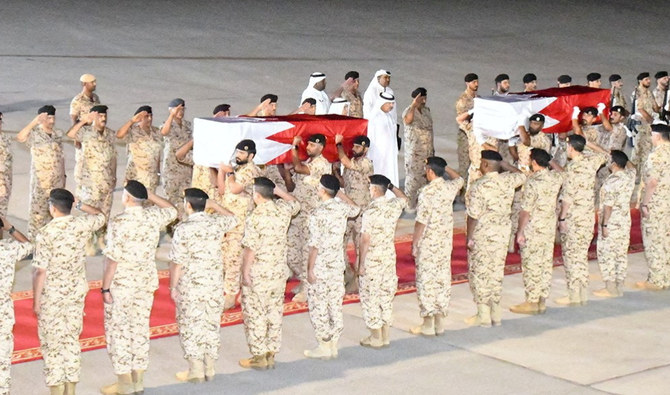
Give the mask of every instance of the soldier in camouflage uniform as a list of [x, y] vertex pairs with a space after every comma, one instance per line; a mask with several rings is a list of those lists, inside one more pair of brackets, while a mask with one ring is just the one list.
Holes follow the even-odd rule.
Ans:
[[[345, 194], [351, 198], [359, 207], [366, 207], [370, 200], [369, 185], [370, 185], [369, 178], [373, 173], [373, 163], [366, 155], [370, 146], [370, 139], [366, 136], [355, 136], [350, 159], [346, 154], [342, 145], [343, 135], [336, 135], [335, 140], [338, 151], [338, 155], [341, 162], [344, 167], [343, 176]], [[344, 250], [345, 262], [348, 262], [347, 247], [349, 240], [352, 239], [356, 255], [354, 263], [354, 269], [358, 270], [359, 262], [358, 255], [360, 244], [360, 233], [362, 216], [361, 215], [348, 219], [343, 248]], [[348, 263], [345, 270], [345, 275], [346, 289], [347, 293], [352, 293], [357, 292], [358, 288], [357, 278], [354, 271]]]
[[[114, 371], [117, 376], [117, 382], [101, 389], [102, 394], [126, 394], [144, 391], [143, 379], [149, 360], [149, 320], [155, 291], [158, 287], [158, 279], [155, 258], [156, 247], [159, 239], [159, 230], [175, 219], [178, 211], [169, 201], [155, 195], [134, 179], [126, 183], [122, 198], [125, 210], [110, 221], [106, 248], [103, 252], [106, 257], [102, 285], [102, 289], [105, 314], [105, 333], [108, 351]], [[145, 200], [154, 205], [144, 209]]]
[[317, 193], [320, 203], [312, 212], [309, 219], [309, 257], [307, 270], [309, 315], [318, 345], [315, 349], [304, 351], [304, 355], [309, 358], [325, 359], [336, 358], [338, 354], [338, 342], [343, 329], [342, 302], [344, 294], [344, 286], [342, 274], [344, 270], [344, 261], [341, 248], [346, 226], [347, 218], [354, 217], [359, 214], [360, 208], [340, 190], [339, 182], [335, 176], [328, 174], [321, 176]]
[[670, 126], [658, 124], [652, 126], [651, 140], [654, 147], [644, 166], [644, 182], [645, 186], [641, 203], [642, 226], [644, 247], [649, 270], [647, 280], [636, 284], [638, 288], [650, 290], [658, 290], [670, 288], [670, 266], [667, 259], [670, 255], [670, 223], [668, 219], [670, 212]]
[[191, 186], [193, 167], [178, 161], [176, 157], [176, 151], [182, 146], [192, 139], [192, 123], [184, 119], [185, 103], [183, 99], [178, 98], [171, 101], [168, 106], [169, 110], [169, 115], [167, 119], [160, 127], [161, 133], [164, 137], [164, 147], [161, 172], [161, 181], [167, 198], [176, 206], [179, 211], [179, 217], [181, 218], [183, 214], [183, 206], [181, 202], [183, 190]]
[[66, 389], [68, 394], [74, 394], [74, 386], [79, 380], [81, 365], [81, 348], [79, 340], [83, 325], [84, 300], [89, 290], [85, 270], [85, 245], [92, 233], [104, 225], [106, 216], [98, 209], [78, 202], [75, 207], [88, 215], [78, 216], [70, 215], [75, 198], [69, 191], [62, 189], [52, 189], [49, 196], [49, 207], [53, 219], [38, 232], [35, 242], [33, 285], [34, 294], [33, 307], [38, 319], [38, 333], [45, 366], [44, 371], [47, 385], [53, 394]]
[[623, 93], [623, 81], [621, 76], [617, 74], [613, 74], [609, 76], [609, 80], [611, 87], [611, 98], [610, 107], [620, 106], [627, 109], [627, 102], [624, 94]]
[[[223, 257], [221, 247], [221, 241], [225, 233], [234, 227], [237, 220], [233, 214], [216, 203], [202, 190], [194, 188], [184, 190], [184, 206], [188, 217], [176, 227], [169, 257], [170, 261], [170, 284], [171, 296], [176, 305], [176, 315], [184, 358], [189, 362], [189, 369], [176, 374], [178, 380], [183, 381], [200, 382], [213, 379], [215, 372], [214, 364], [217, 359], [220, 345], [220, 322], [223, 311]], [[213, 210], [216, 214], [212, 215], [208, 214], [205, 209]]]
[[[631, 161], [636, 165], [637, 175], [636, 183], [638, 186], [644, 173], [644, 166], [648, 156], [652, 148], [651, 135], [651, 126], [654, 112], [658, 112], [659, 109], [654, 100], [650, 87], [651, 81], [649, 73], [645, 72], [638, 75], [637, 79], [638, 83], [634, 95], [635, 108], [636, 112], [632, 116], [639, 122], [633, 132], [637, 133], [635, 138], [633, 151], [631, 157]], [[633, 195], [632, 202], [637, 203], [638, 199], [639, 191]]]
[[[608, 131], [603, 125], [599, 126], [599, 140], [598, 144], [605, 150], [609, 152], [616, 150], [623, 150], [626, 144], [627, 136], [625, 122], [628, 112], [624, 107], [619, 106], [615, 106], [610, 109], [610, 123], [612, 129]], [[598, 206], [599, 196], [600, 196], [599, 192], [604, 182], [611, 173], [608, 166], [603, 166], [597, 171], [596, 190], [596, 206]]]
[[[465, 321], [470, 326], [477, 325], [487, 327], [501, 324], [501, 310], [500, 303], [505, 262], [511, 227], [510, 216], [514, 190], [525, 182], [526, 176], [503, 159], [496, 151], [484, 150], [481, 154], [480, 170], [483, 176], [471, 186], [469, 202], [467, 209], [467, 237], [469, 276], [469, 283], [477, 308], [477, 314]], [[500, 173], [501, 168], [508, 172]]]
[[[587, 304], [588, 296], [588, 249], [592, 240], [595, 221], [595, 210], [594, 201], [596, 172], [608, 159], [607, 152], [597, 145], [587, 141], [583, 136], [577, 135], [568, 136], [568, 148], [567, 153], [570, 160], [565, 169], [564, 182], [559, 198], [560, 204], [559, 225], [568, 293], [566, 297], [555, 300], [559, 304], [575, 306]], [[584, 151], [585, 146], [590, 150]]]
[[55, 107], [48, 105], [38, 109], [38, 116], [19, 132], [16, 138], [19, 142], [26, 143], [31, 152], [30, 193], [29, 201], [30, 213], [28, 232], [29, 237], [34, 237], [39, 229], [50, 221], [48, 197], [51, 190], [55, 188], [63, 188], [65, 184], [65, 177], [64, 158], [62, 145], [63, 131], [54, 128], [55, 120]]
[[0, 220], [2, 230], [7, 231], [13, 240], [0, 240], [0, 317], [3, 317], [0, 321], [0, 394], [9, 394], [10, 388], [10, 369], [13, 349], [14, 345], [13, 328], [15, 322], [14, 309], [14, 304], [11, 295], [14, 282], [16, 264], [32, 252], [33, 248], [29, 240], [20, 232], [14, 228], [5, 217], [1, 217]]
[[630, 201], [635, 185], [635, 168], [622, 151], [614, 150], [611, 153], [611, 162], [608, 167], [611, 174], [605, 181], [600, 190], [599, 209], [598, 213], [599, 227], [597, 247], [598, 253], [598, 260], [605, 288], [594, 292], [594, 295], [604, 297], [617, 297], [623, 295], [623, 288], [626, 275], [628, 260], [627, 254], [630, 241], [631, 220], [630, 215]]
[[427, 184], [424, 174], [425, 159], [434, 155], [433, 130], [433, 122], [430, 110], [425, 104], [427, 99], [427, 89], [419, 87], [412, 92], [413, 101], [408, 108], [403, 111], [404, 139], [405, 181], [405, 193], [409, 199], [409, 210], [415, 210], [418, 196], [418, 190], [422, 187]]
[[[241, 367], [259, 369], [274, 368], [274, 356], [280, 350], [284, 295], [286, 284], [290, 271], [286, 263], [286, 251], [287, 241], [286, 236], [291, 219], [300, 209], [298, 201], [267, 178], [259, 177], [254, 180], [253, 197], [256, 207], [248, 216], [243, 241], [244, 250], [242, 272], [242, 310], [248, 347], [252, 357], [238, 361]], [[276, 195], [282, 199], [274, 200], [272, 195]]]
[[[332, 173], [332, 168], [329, 162], [321, 154], [326, 143], [326, 137], [321, 134], [315, 134], [309, 137], [306, 149], [309, 159], [305, 162], [301, 162], [298, 155], [298, 148], [303, 139], [299, 135], [294, 138], [292, 151], [294, 171], [293, 181], [295, 186], [293, 194], [300, 204], [300, 212], [292, 220], [288, 232], [288, 264], [292, 271], [294, 276], [301, 281], [299, 288], [295, 290], [294, 301], [306, 302], [306, 281], [307, 263], [309, 248], [306, 242], [310, 239], [308, 222], [311, 214], [319, 203], [317, 192], [321, 175]], [[288, 191], [292, 189], [290, 184]]]
[[157, 127], [152, 126], [152, 108], [149, 106], [141, 106], [136, 111], [133, 117], [118, 130], [116, 136], [118, 139], [126, 141], [127, 145], [127, 156], [128, 160], [125, 175], [125, 180], [136, 180], [142, 183], [150, 191], [155, 192], [159, 182], [160, 163], [160, 159], [162, 147], [162, 138]]
[[[116, 183], [116, 150], [115, 145], [116, 133], [107, 127], [107, 106], [99, 105], [91, 108], [91, 113], [87, 117], [76, 124], [66, 134], [81, 145], [82, 164], [80, 181], [75, 194], [79, 200], [91, 206], [99, 208], [108, 219], [111, 210], [113, 193]], [[104, 248], [105, 227], [96, 232], [99, 248]], [[89, 253], [91, 245], [88, 245]]]
[[235, 152], [235, 168], [226, 164], [221, 164], [217, 177], [218, 189], [218, 195], [222, 197], [222, 205], [235, 214], [237, 225], [227, 233], [223, 242], [224, 269], [225, 275], [224, 281], [225, 301], [224, 310], [234, 307], [236, 303], [236, 297], [240, 290], [240, 273], [242, 262], [242, 246], [241, 241], [244, 234], [244, 227], [247, 214], [253, 206], [252, 189], [255, 178], [261, 175], [261, 171], [253, 162], [256, 152], [256, 144], [251, 140], [242, 140], [237, 144]]
[[549, 294], [551, 284], [557, 211], [556, 210], [558, 196], [563, 180], [562, 173], [549, 170], [551, 158], [546, 149], [532, 148], [530, 155], [532, 173], [528, 178], [524, 186], [520, 203], [520, 213], [518, 217], [518, 227], [515, 236], [520, 247], [522, 263], [522, 269], [525, 293], [525, 302], [511, 307], [510, 311], [521, 314], [535, 314], [544, 313], [546, 309], [546, 299]]
[[[359, 271], [361, 287], [360, 296], [363, 318], [367, 327], [370, 331], [370, 335], [360, 340], [360, 345], [377, 349], [390, 344], [389, 332], [392, 321], [393, 299], [397, 290], [398, 278], [396, 272], [396, 254], [394, 242], [396, 228], [398, 219], [408, 204], [408, 198], [400, 189], [394, 186], [388, 178], [382, 175], [372, 175], [370, 179], [369, 193], [372, 199], [365, 209], [362, 218]], [[386, 197], [387, 190], [391, 191], [396, 197], [390, 198]]]
[[656, 104], [658, 107], [658, 111], [659, 115], [663, 108], [667, 103], [668, 98], [667, 96], [669, 87], [670, 79], [667, 71], [659, 71], [654, 76], [656, 80], [657, 84], [652, 93]]
[[[2, 132], [3, 115], [0, 111], [0, 216], [5, 217], [7, 214], [9, 199], [11, 195], [12, 185], [12, 168], [13, 158], [11, 150], [11, 139], [7, 134]], [[0, 228], [0, 238], [2, 238], [2, 231]]]
[[344, 78], [345, 80], [334, 96], [339, 96], [345, 99], [349, 104], [348, 116], [359, 118], [363, 118], [363, 99], [359, 91], [359, 73], [356, 71], [348, 71]]
[[[70, 116], [72, 121], [72, 125], [76, 124], [88, 115], [92, 107], [100, 104], [100, 100], [97, 94], [93, 93], [96, 89], [97, 85], [96, 77], [91, 74], [85, 74], [80, 77], [80, 81], [82, 86], [82, 91], [72, 99], [70, 106]], [[75, 141], [75, 160], [74, 177], [75, 183], [77, 186], [80, 182], [82, 163], [83, 159], [82, 158], [81, 144]]]
[[[587, 107], [581, 110], [576, 106], [573, 108], [572, 123], [573, 132], [584, 137], [589, 142], [597, 144], [599, 143], [600, 137], [599, 127], [593, 123], [599, 115], [602, 121], [602, 127], [608, 132], [612, 132], [612, 126], [609, 121], [609, 119], [603, 115], [603, 112], [606, 107], [604, 103], [598, 103], [598, 107]], [[580, 124], [579, 117], [580, 113], [582, 117], [582, 121]]]
[[[466, 131], [472, 129], [472, 125], [469, 117], [462, 121], [458, 121], [459, 130], [457, 139], [458, 149], [458, 163], [459, 173], [464, 180], [468, 180], [470, 164], [468, 136]], [[478, 77], [475, 73], [470, 73], [465, 76], [464, 80], [466, 85], [466, 89], [460, 96], [456, 103], [456, 116], [459, 117], [466, 113], [470, 112], [474, 107], [474, 99], [477, 95], [478, 85]]]

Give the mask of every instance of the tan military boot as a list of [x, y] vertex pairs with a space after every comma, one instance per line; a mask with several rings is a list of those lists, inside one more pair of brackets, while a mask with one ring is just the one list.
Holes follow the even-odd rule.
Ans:
[[175, 375], [178, 380], [183, 382], [187, 381], [193, 383], [201, 383], [205, 381], [204, 364], [203, 360], [197, 360], [192, 359], [188, 360], [189, 368], [188, 370], [179, 372]]
[[135, 395], [143, 395], [144, 393], [144, 382], [143, 384], [145, 370], [132, 370], [131, 375], [135, 390]]
[[538, 302], [538, 306], [539, 314], [544, 314], [546, 311], [546, 300], [544, 297], [540, 297]]
[[637, 282], [635, 285], [636, 288], [645, 290], [656, 291], [660, 291], [664, 289], [663, 287], [655, 285], [647, 281], [643, 281], [641, 282]]
[[581, 304], [580, 294], [580, 290], [578, 289], [568, 289], [568, 295], [564, 297], [556, 299], [555, 302], [560, 305], [577, 306]]
[[439, 313], [434, 316], [435, 330], [435, 334], [438, 335], [443, 335], [445, 331], [446, 321], [446, 315], [441, 313]]
[[85, 252], [86, 256], [94, 256], [97, 254], [97, 250], [95, 245], [94, 244], [93, 240], [93, 236], [87, 240], [85, 247]]
[[50, 395], [64, 395], [64, 384], [58, 384], [60, 385], [50, 386], [48, 387], [50, 391]]
[[579, 292], [580, 304], [582, 305], [586, 305], [588, 301], [588, 294], [589, 296], [588, 286], [582, 286], [579, 288]]
[[419, 326], [414, 327], [410, 328], [410, 333], [415, 335], [432, 336], [436, 335], [435, 328], [435, 321], [434, 316], [430, 315], [432, 316], [427, 316], [423, 318], [423, 323]]
[[214, 380], [213, 379], [215, 375], [215, 364], [216, 360], [212, 357], [208, 355], [205, 355], [204, 358], [205, 380], [208, 381]]
[[382, 327], [382, 339], [384, 346], [389, 346], [390, 344], [390, 327], [388, 324], [384, 324]]
[[382, 348], [384, 344], [382, 339], [381, 328], [375, 329], [370, 329], [370, 335], [360, 340], [360, 345], [366, 347], [377, 349]]
[[617, 295], [619, 296], [623, 296], [624, 292], [623, 293], [624, 286], [624, 282], [623, 280], [621, 281], [616, 281], [615, 288], [616, 286]]
[[491, 327], [492, 322], [491, 319], [491, 310], [489, 305], [485, 304], [477, 304], [477, 314], [469, 318], [465, 319], [465, 323], [471, 326]]
[[499, 326], [501, 325], [502, 315], [502, 309], [500, 303], [491, 302], [490, 307], [491, 322], [493, 326]]
[[75, 395], [76, 382], [67, 382], [65, 383], [64, 384], [64, 390], [63, 394], [66, 395]]
[[619, 296], [615, 282], [607, 281], [605, 283], [605, 288], [598, 290], [597, 290], [592, 293], [596, 296], [607, 298], [612, 298], [617, 297]]
[[307, 295], [305, 291], [301, 291], [297, 293], [296, 293], [292, 299], [293, 302], [301, 302], [303, 303], [307, 301]]
[[236, 303], [236, 295], [232, 295], [226, 294], [224, 297], [224, 305], [223, 310], [226, 311], [231, 309], [235, 307]]
[[273, 352], [268, 352], [266, 353], [266, 357], [268, 368], [269, 369], [275, 369], [275, 353]]
[[261, 355], [255, 355], [250, 358], [240, 360], [239, 365], [244, 368], [250, 369], [261, 370], [266, 370], [268, 367], [268, 363], [266, 357], [266, 353]]
[[539, 303], [534, 303], [526, 301], [520, 304], [516, 305], [510, 307], [510, 311], [517, 314], [522, 314], [535, 315], [540, 313], [539, 308]]
[[338, 340], [334, 339], [331, 339], [328, 343], [331, 353], [333, 359], [338, 357]]
[[327, 360], [332, 358], [333, 354], [331, 348], [330, 342], [319, 341], [319, 345], [315, 348], [310, 350], [304, 350], [304, 356], [308, 358]]
[[127, 395], [134, 394], [135, 392], [134, 384], [133, 383], [131, 373], [117, 375], [117, 382], [107, 386], [101, 388], [100, 392], [104, 395], [118, 395], [116, 394]]

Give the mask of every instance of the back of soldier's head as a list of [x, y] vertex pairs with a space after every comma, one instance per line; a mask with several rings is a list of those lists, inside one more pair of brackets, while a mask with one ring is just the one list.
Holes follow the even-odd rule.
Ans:
[[572, 135], [567, 137], [567, 143], [574, 149], [578, 152], [582, 152], [584, 149], [586, 145], [586, 141], [584, 137], [580, 135]]
[[443, 177], [444, 175], [447, 164], [446, 160], [440, 157], [433, 156], [426, 159], [426, 167], [430, 169], [434, 172], [437, 177]]
[[59, 188], [55, 188], [50, 191], [49, 198], [49, 203], [59, 212], [66, 215], [70, 214], [73, 204], [75, 199], [71, 192], [65, 189]]
[[262, 198], [267, 199], [273, 199], [274, 195], [275, 184], [269, 179], [265, 177], [256, 177], [254, 180], [254, 185], [253, 187], [255, 192], [259, 194]]
[[611, 159], [613, 163], [614, 163], [621, 169], [625, 168], [628, 162], [628, 157], [623, 151], [617, 150], [612, 150], [611, 153]]
[[184, 200], [189, 203], [194, 212], [201, 212], [205, 210], [206, 204], [209, 197], [205, 192], [200, 189], [196, 188], [188, 188], [184, 190]]
[[543, 149], [537, 148], [532, 148], [530, 155], [531, 160], [535, 161], [538, 165], [544, 168], [548, 167], [551, 160], [551, 156], [548, 152]]

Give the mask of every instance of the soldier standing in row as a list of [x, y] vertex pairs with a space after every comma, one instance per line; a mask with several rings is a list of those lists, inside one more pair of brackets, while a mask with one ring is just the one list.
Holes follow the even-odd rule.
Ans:
[[[468, 178], [468, 174], [470, 166], [468, 136], [467, 130], [472, 128], [469, 116], [465, 116], [466, 118], [458, 122], [459, 129], [457, 135], [458, 171], [462, 178], [467, 182]], [[477, 74], [469, 73], [464, 78], [466, 89], [460, 96], [456, 103], [456, 116], [459, 117], [473, 110], [474, 106], [474, 99], [477, 95], [478, 85], [478, 78]]]
[[609, 80], [611, 87], [610, 103], [610, 107], [620, 106], [627, 109], [627, 102], [624, 94], [623, 93], [623, 80], [621, 76], [617, 74], [613, 74], [609, 76]]
[[[176, 374], [177, 379], [181, 381], [201, 382], [205, 380], [212, 380], [215, 374], [214, 363], [218, 359], [220, 344], [219, 328], [224, 306], [223, 293], [223, 257], [221, 247], [222, 237], [237, 223], [234, 215], [209, 198], [205, 192], [196, 188], [189, 188], [184, 191], [184, 208], [188, 217], [176, 227], [169, 256], [170, 264], [170, 284], [171, 296], [176, 305], [176, 315], [179, 328], [180, 341], [184, 352], [184, 358], [189, 362], [189, 369]], [[211, 215], [204, 211], [208, 208], [216, 213]]]
[[178, 161], [176, 157], [176, 151], [181, 147], [192, 139], [192, 123], [184, 119], [185, 107], [184, 99], [178, 98], [171, 101], [168, 106], [169, 114], [167, 119], [160, 127], [161, 133], [164, 137], [164, 147], [161, 172], [161, 180], [167, 199], [175, 205], [179, 211], [179, 217], [181, 217], [183, 212], [183, 206], [181, 203], [183, 190], [191, 186], [193, 169], [192, 166]]
[[[169, 201], [150, 192], [138, 181], [130, 180], [125, 185], [122, 200], [125, 210], [110, 221], [107, 244], [103, 253], [106, 257], [102, 282], [102, 291], [105, 313], [105, 332], [108, 352], [118, 381], [101, 389], [102, 394], [129, 394], [135, 392], [144, 392], [143, 378], [149, 362], [150, 330], [149, 320], [155, 291], [158, 287], [158, 279], [155, 258], [155, 254], [159, 239], [159, 231], [177, 217], [177, 210]], [[154, 205], [144, 208], [145, 200]]]
[[[426, 160], [424, 170], [428, 184], [420, 190], [418, 201], [416, 221], [413, 235], [412, 254], [416, 261], [416, 272], [417, 294], [419, 300], [420, 314], [423, 319], [423, 325], [410, 329], [410, 333], [430, 336], [443, 333], [451, 294], [451, 254], [453, 245], [453, 202], [458, 193], [463, 188], [464, 180], [456, 171], [448, 167], [446, 161], [439, 157], [431, 157]], [[449, 180], [444, 179], [445, 173], [449, 176]]]
[[[631, 155], [631, 160], [636, 166], [637, 173], [636, 186], [639, 186], [640, 180], [644, 173], [644, 167], [648, 156], [652, 149], [651, 134], [651, 125], [653, 121], [653, 114], [659, 110], [652, 93], [650, 89], [651, 81], [650, 76], [648, 72], [642, 72], [637, 77], [638, 85], [634, 92], [634, 109], [635, 113], [632, 115], [638, 122], [634, 132], [636, 134], [633, 151]], [[638, 190], [631, 201], [637, 204], [639, 192]]]
[[[13, 156], [11, 150], [11, 139], [6, 133], [2, 132], [3, 116], [2, 112], [0, 112], [0, 217], [6, 217], [8, 208], [9, 199], [11, 195], [12, 187], [12, 174]], [[2, 229], [0, 229], [0, 240], [2, 237]]]
[[28, 231], [28, 236], [34, 238], [40, 228], [48, 223], [51, 219], [48, 198], [50, 191], [56, 188], [63, 188], [65, 184], [65, 177], [64, 158], [62, 145], [63, 133], [60, 129], [55, 129], [55, 108], [50, 105], [39, 108], [37, 116], [15, 136], [18, 142], [25, 143], [30, 148], [31, 156], [30, 183], [30, 194], [29, 199], [30, 215]]
[[[360, 340], [360, 344], [367, 347], [379, 348], [390, 345], [390, 327], [392, 320], [393, 299], [397, 290], [398, 280], [396, 269], [396, 253], [394, 243], [395, 231], [399, 217], [408, 204], [408, 199], [401, 189], [394, 186], [388, 178], [382, 175], [371, 175], [369, 193], [372, 200], [366, 207], [362, 215], [362, 222], [358, 272], [360, 276], [360, 298], [363, 318], [367, 327], [370, 331], [370, 335]], [[390, 198], [386, 197], [387, 190], [391, 191], [396, 197]]]
[[136, 180], [142, 183], [150, 192], [155, 192], [159, 183], [160, 159], [162, 148], [162, 137], [159, 132], [158, 128], [152, 125], [153, 116], [151, 107], [146, 105], [138, 108], [133, 117], [122, 126], [117, 132], [116, 137], [121, 140], [125, 141], [127, 145], [127, 157], [128, 161], [125, 173], [125, 181], [130, 180]]
[[[251, 358], [239, 360], [240, 367], [260, 369], [274, 368], [274, 357], [280, 350], [284, 296], [286, 281], [291, 272], [286, 263], [287, 241], [286, 236], [292, 216], [296, 215], [300, 208], [298, 201], [292, 196], [265, 177], [259, 177], [254, 180], [253, 197], [256, 207], [247, 218], [244, 237], [242, 243], [244, 247], [242, 273], [242, 311], [244, 319], [244, 327]], [[276, 194], [280, 199], [274, 200]]]
[[430, 110], [426, 105], [427, 95], [427, 89], [420, 87], [413, 91], [411, 95], [413, 100], [409, 107], [403, 111], [404, 139], [405, 181], [405, 193], [409, 199], [409, 211], [416, 210], [416, 207], [419, 189], [424, 186], [427, 182], [424, 176], [424, 167], [426, 159], [434, 155], [434, 145], [433, 122]]
[[33, 307], [38, 319], [38, 333], [45, 366], [44, 371], [47, 385], [53, 394], [74, 394], [74, 387], [79, 380], [81, 367], [81, 347], [79, 339], [83, 326], [84, 300], [89, 290], [85, 268], [85, 245], [93, 233], [105, 224], [106, 216], [98, 209], [79, 202], [75, 207], [88, 215], [74, 216], [70, 215], [75, 198], [68, 190], [56, 188], [51, 190], [48, 201], [51, 215], [53, 219], [38, 232], [35, 242], [35, 256], [32, 264], [34, 269], [33, 280], [34, 303]]
[[[82, 88], [81, 92], [72, 99], [70, 106], [70, 115], [73, 126], [85, 118], [89, 114], [92, 107], [100, 104], [100, 99], [94, 92], [97, 86], [97, 80], [95, 76], [91, 74], [84, 74], [79, 78]], [[75, 185], [79, 185], [83, 163], [82, 151], [80, 142], [75, 141], [75, 158], [74, 177]]]

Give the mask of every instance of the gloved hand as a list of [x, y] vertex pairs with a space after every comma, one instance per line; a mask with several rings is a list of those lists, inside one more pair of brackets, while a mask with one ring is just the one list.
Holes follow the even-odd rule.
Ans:
[[574, 106], [573, 108], [572, 119], [578, 119], [579, 116], [581, 112], [580, 108], [578, 106]]
[[606, 107], [607, 106], [603, 103], [598, 103], [597, 105], [597, 109], [599, 114], [602, 114]]

